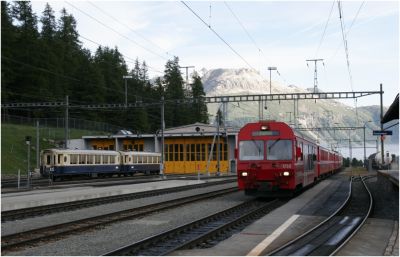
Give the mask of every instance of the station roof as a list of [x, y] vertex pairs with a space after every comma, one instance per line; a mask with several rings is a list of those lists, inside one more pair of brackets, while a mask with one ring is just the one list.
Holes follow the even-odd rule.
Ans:
[[381, 121], [381, 123], [386, 123], [392, 120], [399, 119], [399, 95], [398, 93], [394, 101], [389, 108], [385, 114]]
[[[206, 136], [214, 136], [217, 130], [216, 126], [202, 123], [195, 123], [193, 124], [187, 125], [165, 129], [164, 132], [164, 137], [176, 137], [185, 136], [189, 137]], [[106, 139], [127, 138], [152, 138], [162, 136], [158, 130], [156, 134], [150, 134], [128, 133], [122, 133], [120, 131], [115, 134], [111, 135], [87, 136], [83, 136], [82, 139]], [[231, 127], [226, 127], [226, 135], [236, 135], [238, 132], [238, 130]], [[224, 134], [225, 128], [221, 126], [219, 131]]]

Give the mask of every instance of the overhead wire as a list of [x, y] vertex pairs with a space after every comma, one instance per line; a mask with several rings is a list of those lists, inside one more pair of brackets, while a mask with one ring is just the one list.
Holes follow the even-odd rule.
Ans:
[[253, 66], [250, 65], [248, 61], [241, 56], [228, 42], [224, 39], [208, 24], [191, 8], [183, 1], [180, 2], [184, 5], [208, 28], [226, 45], [241, 59], [248, 65], [251, 69], [256, 70]]
[[318, 46], [317, 50], [315, 54], [316, 59], [317, 57], [317, 56], [323, 41], [325, 36], [328, 25], [333, 12], [333, 8], [336, 0], [334, 0], [331, 6], [330, 12], [326, 23], [324, 29], [323, 33]]
[[112, 31], [122, 37], [134, 44], [154, 55], [155, 55], [163, 59], [168, 61], [168, 59], [152, 50], [135, 41], [119, 32], [91, 15], [77, 7], [71, 3], [67, 1], [65, 1], [66, 3], [72, 7], [85, 15], [98, 23]]
[[139, 37], [151, 44], [155, 46], [160, 50], [164, 52], [165, 52], [165, 54], [172, 57], [167, 51], [159, 46], [159, 45], [148, 39], [136, 31], [134, 30], [129, 26], [124, 23], [121, 22], [117, 19], [99, 7], [92, 2], [90, 1], [88, 1], [88, 3], [105, 15], [107, 16], [119, 24], [125, 27], [135, 34]]
[[224, 3], [227, 8], [231, 13], [232, 15], [236, 20], [242, 28], [248, 37], [252, 42], [259, 52], [267, 59], [267, 58], [262, 50], [258, 45], [254, 39], [250, 34], [246, 28], [235, 13], [233, 11], [231, 7], [230, 7], [226, 1], [224, 1]]
[[[124, 60], [127, 62], [131, 63], [135, 63], [136, 61], [136, 60], [120, 52], [122, 56], [129, 60]], [[103, 46], [101, 44], [93, 40], [81, 35], [78, 36], [80, 37], [99, 46]], [[152, 70], [158, 73], [162, 74], [164, 73], [151, 66], [147, 64], [146, 65], [147, 67]], [[129, 61], [130, 59], [132, 61]]]

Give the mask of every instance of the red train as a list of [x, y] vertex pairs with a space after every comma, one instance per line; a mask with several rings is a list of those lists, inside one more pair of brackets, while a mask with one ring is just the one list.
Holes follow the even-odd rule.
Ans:
[[247, 124], [239, 131], [238, 138], [238, 148], [236, 149], [238, 181], [239, 189], [244, 190], [246, 194], [250, 195], [265, 196], [274, 196], [289, 195], [313, 183], [319, 179], [338, 170], [342, 167], [342, 157], [339, 153], [329, 150], [318, 145], [311, 140], [295, 131], [285, 123], [274, 121], [259, 121], [261, 122]]

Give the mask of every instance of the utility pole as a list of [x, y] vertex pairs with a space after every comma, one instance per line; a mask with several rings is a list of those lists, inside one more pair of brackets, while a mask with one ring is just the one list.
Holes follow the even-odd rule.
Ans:
[[[383, 117], [383, 91], [382, 82], [380, 85], [380, 107], [381, 111], [380, 118], [380, 123], [381, 131], [383, 131], [383, 125], [382, 121]], [[384, 139], [382, 134], [381, 136], [381, 151], [382, 163], [384, 163]]]
[[125, 75], [127, 76], [123, 76], [123, 78], [125, 81], [125, 108], [127, 108], [127, 79], [131, 79], [134, 77], [130, 75]]
[[40, 150], [39, 141], [40, 143], [39, 138], [40, 134], [39, 133], [39, 120], [36, 120], [36, 168], [39, 169], [40, 167]]
[[162, 96], [161, 99], [161, 163], [160, 172], [161, 178], [164, 178], [164, 131], [165, 127], [164, 116], [164, 96]]
[[69, 123], [68, 125], [69, 119], [69, 97], [67, 94], [66, 98], [66, 102], [65, 117], [65, 149], [68, 149], [68, 145], [69, 131]]
[[[314, 93], [317, 93], [318, 82], [317, 77], [317, 63], [318, 61], [322, 61], [322, 63], [324, 59], [308, 59], [307, 61], [306, 59], [307, 65], [308, 67], [308, 62], [314, 62]], [[323, 64], [324, 66], [324, 63]]]
[[[220, 143], [220, 113], [218, 110], [217, 114], [217, 174], [215, 175], [219, 176], [220, 174]], [[221, 109], [217, 109], [219, 110]]]
[[25, 140], [27, 147], [27, 187], [29, 190], [30, 186], [30, 174], [31, 176], [30, 169], [30, 150], [31, 136], [27, 136], [26, 135]]
[[183, 68], [186, 69], [186, 88], [188, 91], [188, 83], [189, 85], [188, 78], [188, 70], [189, 68], [193, 68], [196, 66], [179, 66], [179, 68]]
[[270, 95], [272, 92], [271, 87], [272, 89], [271, 82], [271, 71], [273, 70], [277, 70], [277, 67], [268, 67], [268, 68], [270, 75]]

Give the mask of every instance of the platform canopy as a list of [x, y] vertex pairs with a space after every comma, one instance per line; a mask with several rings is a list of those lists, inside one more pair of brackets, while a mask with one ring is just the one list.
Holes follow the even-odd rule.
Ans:
[[385, 114], [381, 121], [381, 123], [386, 123], [392, 120], [399, 119], [399, 95], [398, 93], [394, 101], [391, 105], [388, 110]]

